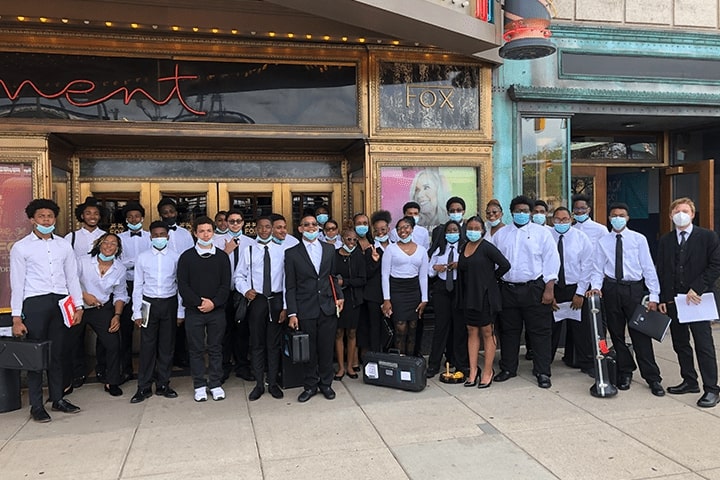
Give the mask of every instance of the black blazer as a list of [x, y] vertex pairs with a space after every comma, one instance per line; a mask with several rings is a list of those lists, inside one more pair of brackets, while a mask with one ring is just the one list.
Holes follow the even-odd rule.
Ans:
[[684, 266], [687, 289], [681, 292], [675, 292], [676, 252], [679, 247], [675, 230], [663, 235], [659, 241], [658, 254], [658, 259], [656, 267], [661, 289], [660, 302], [668, 302], [673, 300], [675, 295], [679, 293], [684, 294], [691, 288], [699, 295], [712, 290], [714, 284], [720, 274], [720, 240], [715, 232], [694, 225], [692, 232], [687, 240], [686, 247], [688, 251]]
[[319, 274], [316, 272], [308, 253], [303, 239], [299, 244], [285, 251], [285, 295], [288, 315], [296, 314], [300, 320], [320, 317], [321, 312], [327, 315], [335, 315], [336, 307], [330, 282], [333, 281], [338, 300], [342, 299], [343, 295], [341, 289], [332, 275], [334, 268], [335, 248], [329, 244], [317, 241], [322, 247], [322, 256]]

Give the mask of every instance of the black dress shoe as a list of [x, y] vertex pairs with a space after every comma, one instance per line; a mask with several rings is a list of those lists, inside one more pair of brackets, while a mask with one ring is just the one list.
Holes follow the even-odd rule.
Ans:
[[549, 388], [552, 386], [551, 381], [549, 376], [545, 374], [539, 374], [535, 377], [537, 378], [538, 387], [541, 388]]
[[492, 371], [493, 375], [488, 383], [485, 383], [481, 382], [478, 384], [478, 388], [481, 389], [489, 388], [492, 384], [495, 374], [495, 370], [493, 369]]
[[700, 393], [700, 389], [697, 384], [693, 385], [687, 382], [688, 381], [684, 381], [677, 386], [671, 386], [667, 388], [667, 392], [671, 394]]
[[529, 361], [533, 360], [534, 358], [534, 353], [532, 349], [528, 349], [525, 355], [525, 359]]
[[31, 415], [34, 421], [40, 423], [47, 423], [51, 421], [51, 417], [42, 405], [40, 408], [31, 409]]
[[302, 403], [306, 402], [311, 398], [317, 393], [317, 389], [306, 389], [298, 396], [298, 400], [301, 404]]
[[320, 387], [320, 389], [325, 398], [329, 400], [332, 400], [336, 398], [336, 394], [334, 390], [330, 387], [329, 386], [325, 387]]
[[503, 382], [508, 380], [509, 379], [517, 376], [517, 374], [506, 370], [503, 370], [493, 378], [494, 381], [499, 382]]
[[263, 386], [256, 385], [251, 392], [248, 397], [249, 401], [255, 401], [257, 400], [264, 394], [265, 390]]
[[136, 376], [132, 373], [126, 373], [121, 375], [119, 384], [117, 385], [122, 385], [127, 382], [136, 379]]
[[70, 413], [72, 414], [80, 412], [80, 408], [71, 403], [64, 399], [62, 399], [52, 403], [52, 411], [59, 411], [65, 413]]
[[177, 392], [172, 389], [171, 387], [167, 386], [156, 386], [156, 392], [155, 390], [156, 395], [163, 396], [166, 398], [177, 398], [178, 396]]
[[620, 375], [618, 379], [617, 389], [621, 390], [629, 390], [632, 381], [632, 377], [631, 373], [630, 375], [624, 374], [626, 375]]
[[661, 397], [665, 395], [665, 390], [662, 386], [660, 382], [652, 382], [648, 384], [652, 394], [656, 396]]
[[146, 388], [148, 389], [138, 389], [134, 396], [131, 399], [131, 403], [139, 403], [152, 396], [153, 394], [151, 388]]
[[120, 396], [124, 393], [123, 392], [117, 385], [105, 385], [103, 389], [111, 395], [112, 396], [116, 396], [114, 397]]
[[284, 394], [277, 384], [276, 384], [268, 386], [268, 390], [272, 397], [276, 399], [282, 399], [284, 396]]
[[73, 379], [72, 386], [75, 388], [79, 388], [83, 386], [85, 382], [86, 378], [85, 376], [80, 376]]
[[697, 401], [697, 406], [704, 408], [711, 408], [717, 405], [720, 400], [720, 395], [717, 393], [709, 392], [705, 392], [703, 396]]
[[96, 381], [99, 383], [106, 383], [106, 377], [104, 372], [96, 372]]
[[359, 377], [360, 376], [356, 373], [351, 372], [347, 372], [348, 377], [351, 379], [358, 379]]

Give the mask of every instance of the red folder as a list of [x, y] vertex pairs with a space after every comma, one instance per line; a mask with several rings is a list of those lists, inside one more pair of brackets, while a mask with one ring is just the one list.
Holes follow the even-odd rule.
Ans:
[[62, 298], [58, 303], [63, 316], [64, 324], [69, 328], [74, 325], [74, 315], [77, 309], [71, 296], [67, 296]]

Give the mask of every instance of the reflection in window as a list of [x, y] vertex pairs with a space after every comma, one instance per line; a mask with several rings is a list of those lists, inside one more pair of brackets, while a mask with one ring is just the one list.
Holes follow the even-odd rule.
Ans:
[[207, 215], [207, 193], [180, 193], [176, 194], [172, 193], [162, 192], [161, 195], [162, 198], [168, 197], [174, 200], [177, 206], [177, 224], [191, 231], [193, 221], [198, 217]]
[[246, 236], [256, 237], [257, 233], [256, 229], [257, 225], [257, 218], [264, 216], [268, 216], [273, 212], [272, 203], [272, 194], [230, 194], [230, 200], [231, 210], [239, 210], [242, 212], [244, 221], [243, 232]]
[[343, 219], [334, 217], [333, 213], [330, 209], [331, 205], [331, 197], [329, 193], [292, 193], [292, 230], [288, 225], [288, 233], [296, 234], [298, 226], [302, 217], [307, 214], [313, 214], [318, 207], [324, 206], [329, 209], [330, 218], [334, 219], [341, 225]]
[[522, 144], [521, 148], [522, 188], [523, 194], [533, 199], [540, 199], [545, 200], [551, 210], [560, 205], [567, 206], [567, 193], [568, 189], [567, 180], [567, 135], [568, 123], [566, 118], [521, 118], [521, 134]]
[[658, 136], [650, 134], [651, 135], [614, 135], [592, 136], [573, 136], [571, 149], [573, 163], [580, 163], [590, 162], [595, 163], [653, 163], [658, 162]]

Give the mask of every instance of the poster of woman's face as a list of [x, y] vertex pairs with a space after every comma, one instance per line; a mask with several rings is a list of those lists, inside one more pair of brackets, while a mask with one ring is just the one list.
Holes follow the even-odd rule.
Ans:
[[409, 201], [417, 202], [420, 206], [420, 217], [419, 224], [431, 230], [438, 225], [446, 223], [449, 219], [446, 208], [446, 201], [453, 196], [458, 196], [464, 199], [466, 203], [466, 217], [473, 215], [477, 210], [477, 173], [475, 168], [471, 167], [382, 167], [380, 171], [381, 181], [381, 208], [391, 212], [393, 220], [393, 224], [403, 216], [402, 206]]

